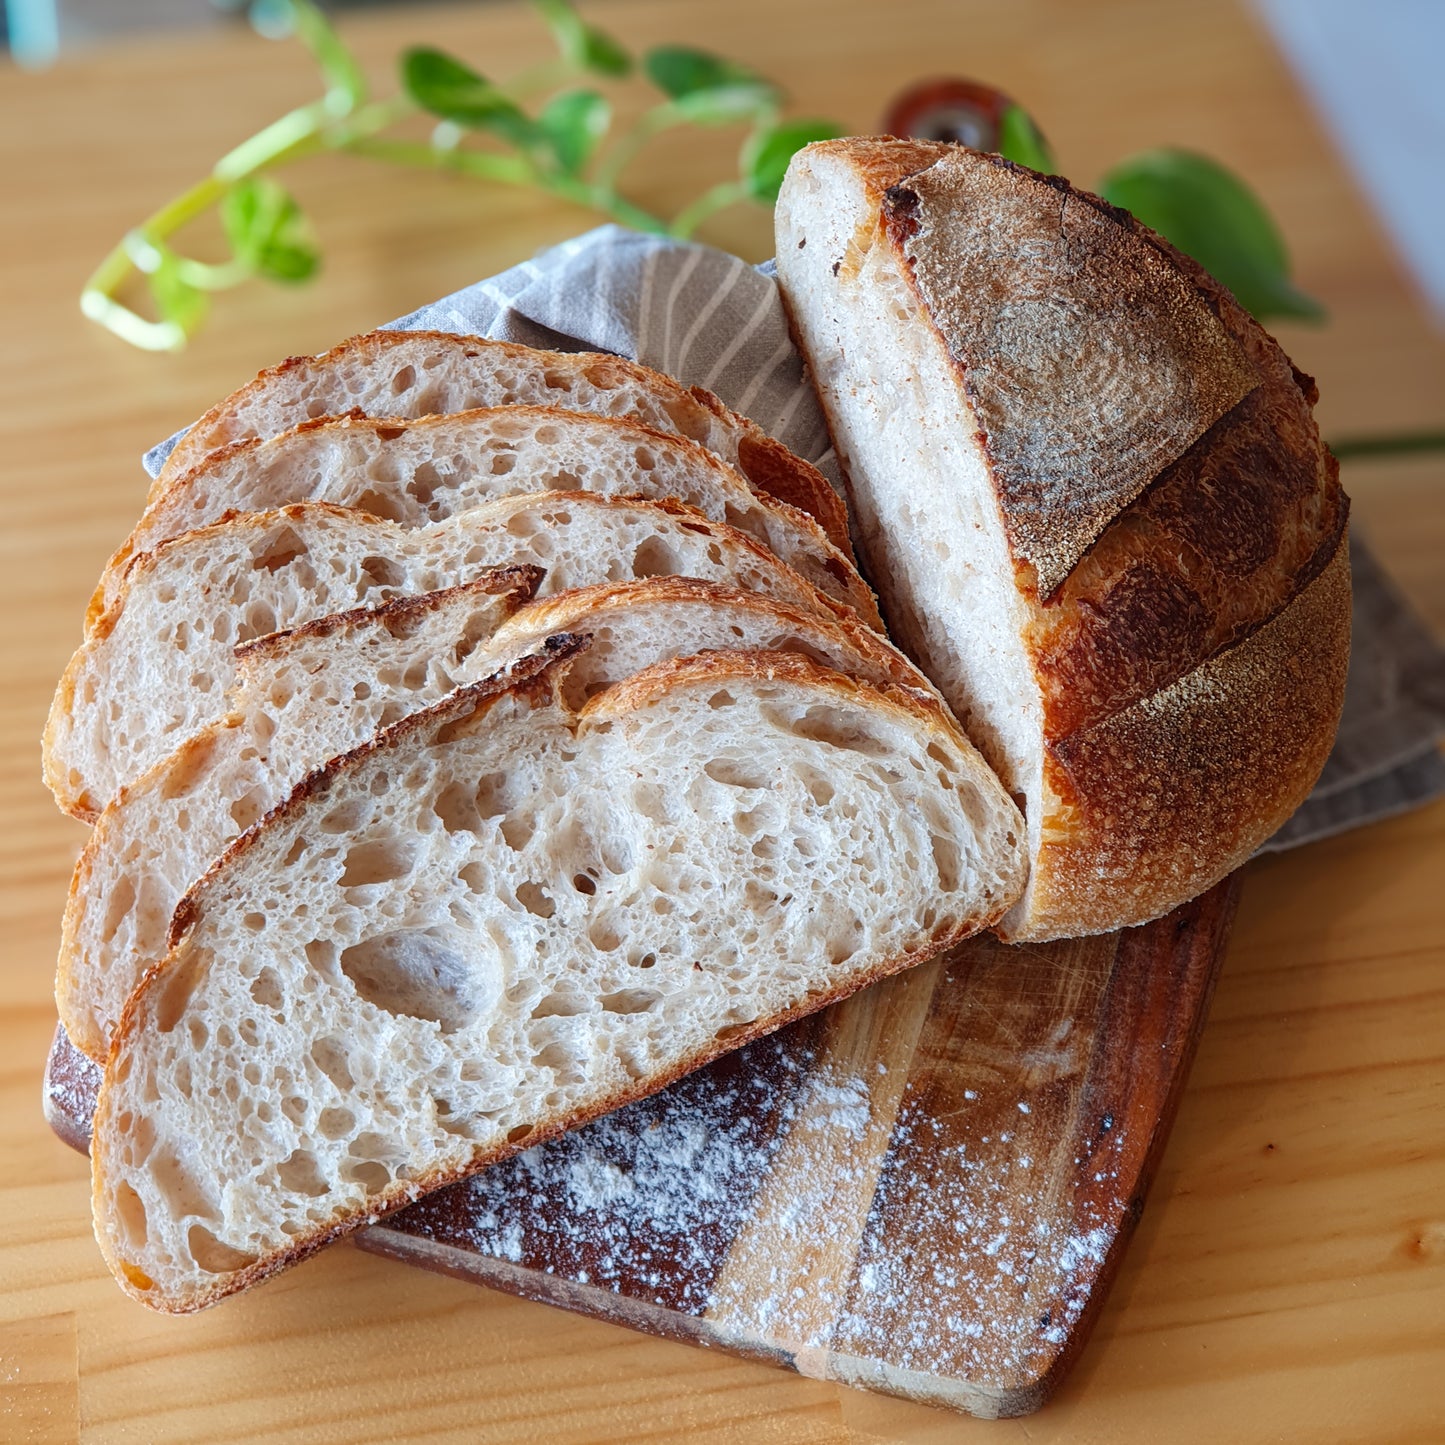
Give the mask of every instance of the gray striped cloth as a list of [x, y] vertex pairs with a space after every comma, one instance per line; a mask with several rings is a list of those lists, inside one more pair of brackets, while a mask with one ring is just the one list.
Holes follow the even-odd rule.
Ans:
[[[600, 350], [624, 356], [715, 393], [838, 483], [839, 475], [822, 412], [791, 339], [770, 264], [757, 268], [718, 250], [603, 226], [390, 323], [394, 329], [438, 329], [565, 351]], [[1358, 537], [1351, 550], [1354, 585], [1354, 643], [1344, 714], [1335, 747], [1313, 795], [1265, 847], [1280, 850], [1409, 809], [1445, 791], [1445, 764], [1438, 747], [1445, 730], [1445, 654], [1390, 583]], [[145, 455], [146, 469], [155, 477], [180, 433]]]

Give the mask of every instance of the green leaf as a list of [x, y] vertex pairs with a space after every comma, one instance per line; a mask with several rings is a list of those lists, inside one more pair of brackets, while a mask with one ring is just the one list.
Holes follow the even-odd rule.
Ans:
[[158, 264], [147, 275], [147, 282], [158, 311], [162, 319], [178, 327], [184, 335], [191, 336], [204, 322], [210, 304], [205, 292], [186, 281], [179, 273], [179, 258], [171, 251], [164, 249], [159, 252]]
[[685, 122], [702, 126], [716, 126], [770, 119], [776, 112], [777, 97], [775, 92], [750, 85], [735, 85], [691, 92], [666, 103], [666, 109]]
[[1238, 177], [1207, 157], [1183, 150], [1163, 148], [1129, 158], [1107, 173], [1100, 191], [1110, 202], [1127, 210], [1194, 259], [1233, 292], [1238, 301], [1258, 319], [1281, 316], [1320, 321], [1326, 315], [1320, 304], [1290, 283], [1288, 257], [1280, 232], [1258, 198]]
[[607, 100], [595, 91], [575, 90], [556, 95], [544, 108], [538, 120], [538, 125], [547, 138], [560, 167], [569, 174], [576, 174], [591, 157], [610, 125], [611, 107]]
[[596, 74], [616, 77], [629, 74], [634, 64], [631, 55], [611, 36], [584, 21], [566, 0], [534, 0], [534, 4], [551, 31], [564, 60]]
[[1016, 163], [1044, 173], [1052, 173], [1054, 166], [1052, 154], [1047, 142], [1027, 111], [1016, 104], [1010, 104], [1004, 110], [1000, 119], [998, 153]]
[[439, 50], [427, 47], [407, 49], [402, 58], [401, 81], [406, 94], [427, 112], [465, 128], [490, 133], [521, 149], [535, 149], [544, 138], [537, 124], [493, 83], [461, 62]]
[[766, 96], [773, 104], [781, 103], [782, 93], [779, 87], [744, 65], [694, 48], [670, 45], [657, 47], [647, 52], [643, 59], [643, 70], [658, 88], [674, 99], [693, 95], [699, 92], [748, 89]]
[[305, 217], [295, 199], [275, 179], [265, 175], [246, 179], [231, 190], [221, 202], [220, 217], [235, 256], [257, 274], [276, 281], [295, 283], [309, 279], [320, 266], [320, 253]]
[[751, 197], [764, 204], [775, 203], [790, 160], [799, 149], [812, 142], [835, 138], [845, 133], [841, 127], [830, 121], [818, 119], [802, 119], [760, 129], [749, 136], [743, 147], [740, 159], [741, 175]]
[[354, 56], [321, 10], [309, 0], [256, 0], [249, 11], [252, 24], [263, 35], [274, 37], [294, 34], [311, 52], [322, 72], [330, 92], [344, 102], [344, 109], [354, 108], [365, 100], [367, 91], [364, 75]]

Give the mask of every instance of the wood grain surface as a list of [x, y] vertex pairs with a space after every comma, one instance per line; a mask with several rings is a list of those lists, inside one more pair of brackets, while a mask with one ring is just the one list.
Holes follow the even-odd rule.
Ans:
[[[314, 91], [303, 60], [242, 35], [95, 51], [42, 75], [0, 72], [0, 130], [8, 192], [0, 216], [0, 414], [7, 526], [0, 533], [6, 683], [0, 703], [0, 890], [9, 956], [0, 984], [0, 1185], [8, 1228], [0, 1241], [0, 1437], [21, 1440], [637, 1440], [874, 1442], [1022, 1438], [1034, 1441], [1437, 1441], [1445, 1415], [1445, 979], [1445, 805], [1251, 866], [1214, 1007], [1150, 1202], [1089, 1347], [1052, 1403], [1023, 1422], [983, 1424], [587, 1320], [340, 1248], [266, 1288], [191, 1321], [155, 1318], [122, 1298], [105, 1276], [89, 1232], [86, 1167], [45, 1128], [37, 1095], [54, 1012], [49, 990], [60, 907], [82, 830], [57, 814], [39, 783], [36, 737], [95, 575], [144, 497], [137, 454], [263, 365], [396, 315], [590, 224], [588, 215], [536, 197], [323, 159], [296, 168], [296, 188], [327, 240], [328, 272], [307, 291], [259, 288], [220, 299], [212, 329], [183, 357], [140, 356], [81, 321], [74, 297], [91, 264], [131, 222], [198, 176], [226, 147]], [[1026, 100], [1055, 140], [1063, 169], [1085, 184], [1125, 152], [1167, 140], [1209, 151], [1246, 174], [1284, 222], [1303, 283], [1333, 310], [1327, 329], [1282, 328], [1286, 348], [1320, 380], [1326, 433], [1440, 423], [1445, 350], [1252, 18], [1230, 4], [1162, 5], [1143, 0], [922, 3], [600, 0], [593, 13], [637, 43], [677, 38], [730, 51], [788, 82], [801, 109], [869, 130], [892, 90], [923, 73], [952, 69], [984, 76]], [[1424, 460], [1345, 468], [1358, 524], [1435, 627], [1445, 626], [1445, 468]], [[530, 15], [504, 4], [370, 15], [349, 27], [379, 75], [402, 44], [431, 38], [501, 74], [543, 53]], [[666, 145], [638, 192], [660, 206], [694, 193], [698, 168], [725, 165], [736, 138], [718, 133], [693, 150]], [[719, 219], [709, 238], [757, 257], [767, 250], [764, 221], [742, 212]]]

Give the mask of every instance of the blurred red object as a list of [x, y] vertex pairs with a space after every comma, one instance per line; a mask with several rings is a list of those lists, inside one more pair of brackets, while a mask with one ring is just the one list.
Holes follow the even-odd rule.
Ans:
[[944, 77], [922, 81], [901, 93], [890, 105], [883, 120], [883, 132], [896, 137], [959, 142], [977, 150], [995, 151], [999, 148], [1000, 126], [1004, 112], [1014, 103], [1010, 97], [992, 86], [959, 77]]

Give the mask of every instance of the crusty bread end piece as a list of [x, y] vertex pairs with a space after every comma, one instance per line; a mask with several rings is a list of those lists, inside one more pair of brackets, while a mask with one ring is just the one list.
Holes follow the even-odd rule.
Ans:
[[859, 684], [792, 654], [724, 653], [659, 665], [596, 696], [576, 715], [556, 698], [559, 677], [581, 640], [562, 637], [499, 680], [463, 690], [312, 776], [266, 823], [240, 840], [176, 912], [174, 950], [129, 1002], [107, 1067], [92, 1142], [96, 1233], [107, 1261], [125, 1291], [162, 1311], [193, 1311], [267, 1276], [376, 1215], [659, 1087], [729, 1048], [942, 950], [997, 919], [1018, 893], [1024, 867], [1011, 804], [938, 705], [909, 691]]
[[[846, 476], [859, 551], [895, 637], [932, 677], [1026, 813], [1033, 863], [1029, 891], [999, 929], [1010, 940], [1048, 939], [1131, 926], [1167, 912], [1244, 861], [1310, 792], [1341, 711], [1348, 646], [1347, 500], [1312, 418], [1313, 386], [1223, 288], [1153, 233], [1097, 198], [993, 156], [939, 143], [857, 138], [810, 145], [794, 157], [776, 209], [778, 276], [797, 336], [814, 375]], [[1320, 625], [1306, 649], [1291, 654], [1296, 618], [1309, 613]]]

